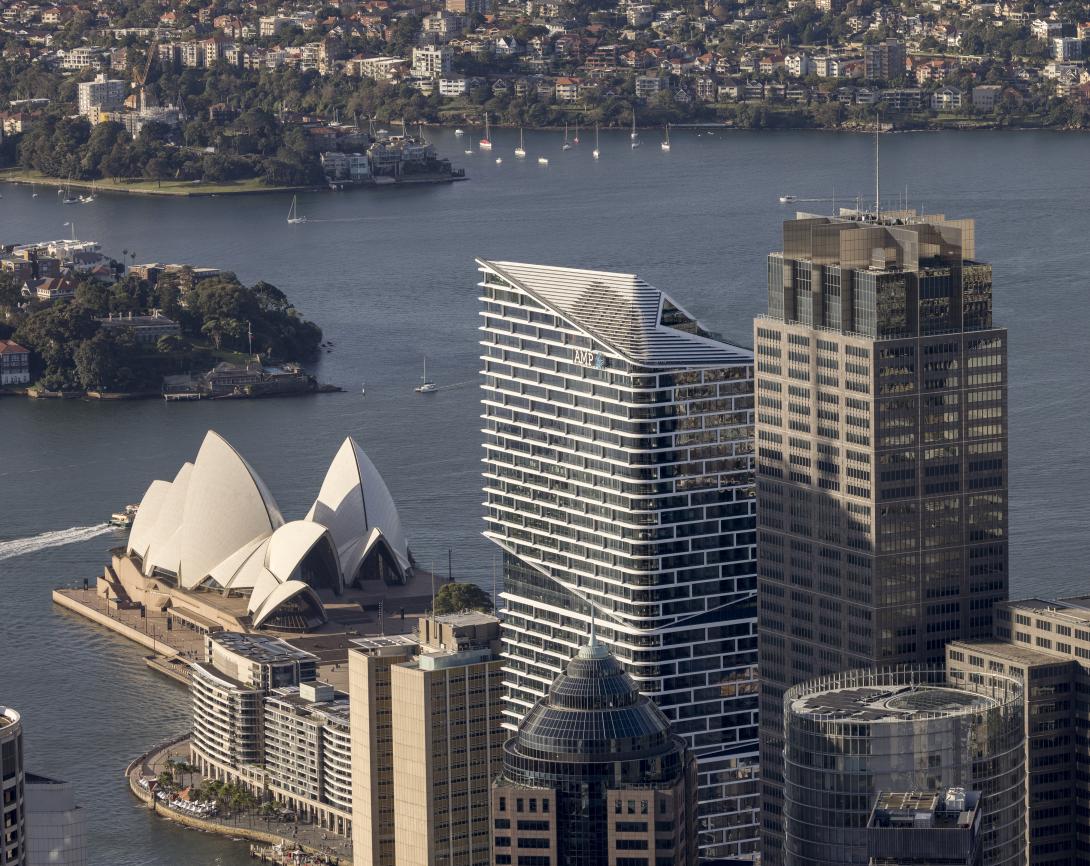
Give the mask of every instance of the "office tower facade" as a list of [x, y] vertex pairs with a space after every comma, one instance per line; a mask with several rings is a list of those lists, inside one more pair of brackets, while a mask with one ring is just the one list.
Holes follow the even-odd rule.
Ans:
[[353, 795], [353, 866], [395, 866], [394, 835], [395, 818], [391, 668], [399, 663], [411, 660], [418, 647], [416, 640], [408, 636], [367, 637], [355, 641], [349, 652], [349, 689]]
[[192, 761], [204, 776], [261, 787], [264, 759], [264, 736], [263, 703], [265, 695], [274, 689], [316, 679], [317, 657], [279, 639], [262, 635], [231, 632], [216, 632], [206, 636], [206, 661], [191, 663], [192, 729], [190, 752]]
[[265, 771], [265, 789], [272, 798], [291, 807], [296, 814], [315, 824], [343, 836], [351, 836], [352, 785], [349, 704], [346, 694], [337, 692], [332, 685], [315, 680], [275, 689], [263, 700], [263, 756]]
[[755, 321], [759, 524], [758, 532], [761, 711], [762, 840], [765, 862], [779, 864], [782, 841], [783, 694], [791, 685], [818, 676], [854, 668], [908, 664], [942, 665], [947, 641], [991, 635], [991, 606], [1007, 595], [1006, 440], [1006, 332], [992, 325], [990, 265], [974, 262], [974, 223], [906, 212], [881, 216], [844, 211], [840, 217], [801, 216], [784, 224], [784, 250], [768, 256], [769, 312]]
[[734, 856], [754, 850], [757, 831], [754, 529], [751, 353], [718, 340], [668, 296], [633, 275], [478, 260], [481, 275], [486, 535], [503, 550], [503, 624], [508, 724], [514, 727], [544, 693], [589, 634], [592, 612], [600, 635], [644, 693], [652, 697], [698, 758], [701, 784], [700, 831], [707, 855]]
[[87, 861], [85, 814], [76, 804], [70, 783], [36, 775], [25, 770], [21, 716], [16, 710], [0, 705], [0, 866], [85, 866]]
[[581, 649], [552, 684], [547, 697], [539, 700], [504, 747], [503, 773], [492, 789], [493, 861], [497, 866], [527, 862], [529, 856], [537, 866], [614, 866], [669, 863], [673, 866], [695, 866], [697, 859], [695, 812], [697, 799], [695, 762], [682, 739], [672, 734], [666, 718], [592, 633], [590, 643]]
[[788, 866], [868, 866], [868, 825], [878, 794], [883, 791], [924, 791], [954, 787], [982, 792], [982, 855], [985, 866], [1022, 866], [1024, 853], [1025, 785], [1023, 688], [1015, 679], [992, 674], [973, 682], [948, 680], [941, 669], [898, 668], [847, 671], [802, 683], [790, 689], [785, 696], [784, 833], [783, 862]]
[[0, 706], [0, 866], [24, 866], [26, 859], [26, 840], [25, 791], [21, 715], [13, 709]]
[[77, 805], [71, 783], [29, 773], [25, 773], [25, 788], [27, 843], [26, 866], [87, 866], [86, 827], [86, 816], [83, 809]]
[[1090, 694], [1090, 598], [1030, 599], [1006, 602], [995, 607], [994, 638], [987, 641], [954, 641], [946, 647], [949, 676], [970, 681], [996, 672], [1020, 680], [1025, 686], [1027, 839], [1026, 863], [1035, 866], [1055, 866], [1090, 863], [1090, 829], [1084, 816], [1090, 813], [1090, 785], [1084, 757], [1090, 749], [1090, 703], [1085, 696]]
[[499, 620], [491, 615], [473, 612], [419, 620], [420, 652], [414, 659], [394, 666], [390, 672], [393, 728], [395, 860], [398, 866], [487, 866], [490, 862], [490, 783], [501, 772], [505, 737], [502, 662], [499, 656]]
[[981, 793], [959, 787], [934, 791], [879, 792], [867, 824], [867, 846], [870, 866], [984, 866]]

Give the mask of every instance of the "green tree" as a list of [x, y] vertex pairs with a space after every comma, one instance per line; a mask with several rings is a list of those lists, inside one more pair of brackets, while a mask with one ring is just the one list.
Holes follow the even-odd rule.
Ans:
[[474, 584], [450, 582], [443, 585], [436, 594], [433, 609], [434, 614], [441, 615], [470, 610], [489, 612], [493, 611], [493, 604], [487, 593]]

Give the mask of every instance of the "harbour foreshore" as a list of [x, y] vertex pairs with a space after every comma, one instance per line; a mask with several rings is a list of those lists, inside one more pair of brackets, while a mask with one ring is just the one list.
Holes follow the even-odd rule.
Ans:
[[[157, 815], [190, 828], [236, 838], [282, 847], [286, 850], [298, 849], [321, 858], [332, 866], [351, 866], [352, 860], [351, 851], [340, 853], [328, 846], [321, 846], [307, 837], [309, 832], [321, 832], [311, 826], [292, 823], [287, 826], [295, 830], [294, 834], [286, 835], [271, 831], [271, 823], [251, 816], [239, 816], [233, 819], [202, 817], [184, 813], [157, 799], [151, 791], [140, 784], [141, 779], [155, 779], [171, 759], [187, 760], [189, 752], [189, 733], [157, 745], [132, 761], [124, 770], [131, 792]], [[260, 829], [259, 823], [264, 823], [267, 829]], [[298, 832], [299, 828], [305, 830], [301, 836]]]

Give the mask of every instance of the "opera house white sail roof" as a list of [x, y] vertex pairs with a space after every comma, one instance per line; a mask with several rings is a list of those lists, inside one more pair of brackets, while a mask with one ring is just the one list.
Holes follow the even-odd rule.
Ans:
[[374, 465], [351, 436], [345, 440], [329, 468], [316, 501], [304, 519], [286, 522], [268, 488], [247, 461], [220, 435], [209, 430], [193, 463], [185, 463], [172, 482], [154, 480], [144, 495], [131, 529], [126, 554], [138, 561], [143, 574], [176, 580], [181, 589], [248, 595], [248, 608], [254, 627], [309, 628], [326, 620], [319, 592], [339, 593], [362, 580], [379, 578], [391, 583], [403, 583], [411, 572], [412, 560], [392, 496]]

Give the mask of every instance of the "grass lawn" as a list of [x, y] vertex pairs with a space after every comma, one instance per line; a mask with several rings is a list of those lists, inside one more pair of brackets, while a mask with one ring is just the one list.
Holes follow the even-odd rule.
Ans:
[[[181, 196], [199, 196], [282, 192], [299, 188], [269, 186], [257, 179], [251, 179], [213, 184], [174, 180], [155, 181], [151, 180], [140, 180], [116, 182], [110, 179], [94, 181], [95, 190], [154, 195]], [[15, 182], [62, 186], [68, 184], [65, 179], [47, 177], [38, 172], [16, 168], [0, 170], [0, 180]], [[73, 189], [90, 189], [93, 184], [89, 181], [71, 181]]]

